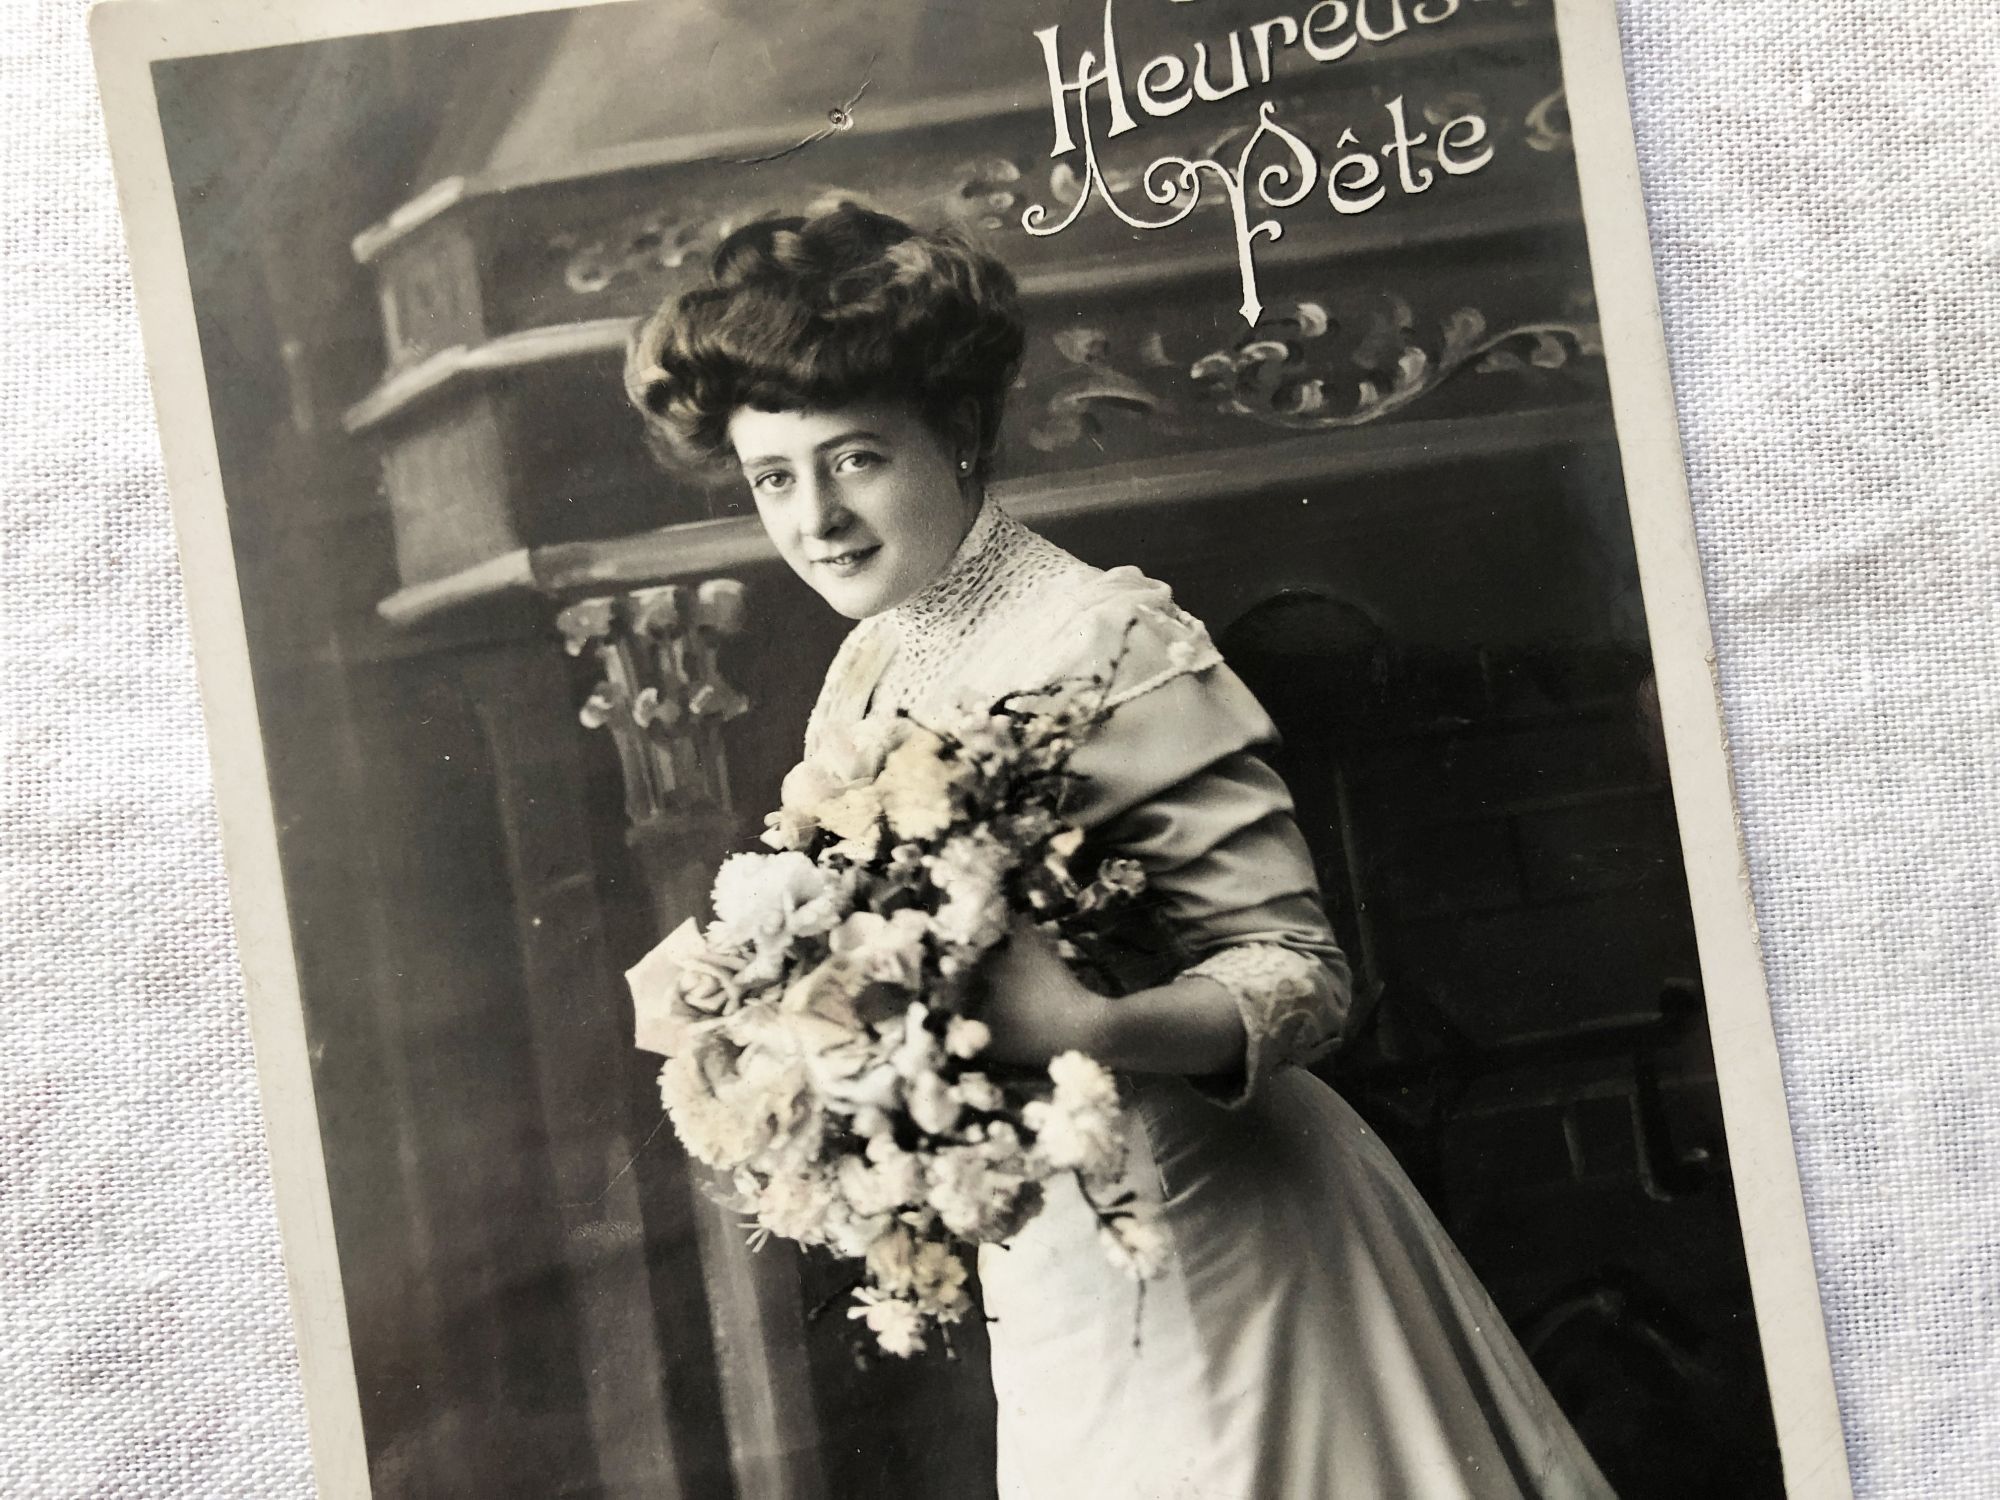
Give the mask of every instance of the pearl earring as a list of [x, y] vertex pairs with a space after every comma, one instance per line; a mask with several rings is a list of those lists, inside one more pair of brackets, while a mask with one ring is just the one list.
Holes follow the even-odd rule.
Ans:
[[969, 473], [971, 468], [971, 461], [966, 459], [961, 459], [957, 465], [961, 473]]

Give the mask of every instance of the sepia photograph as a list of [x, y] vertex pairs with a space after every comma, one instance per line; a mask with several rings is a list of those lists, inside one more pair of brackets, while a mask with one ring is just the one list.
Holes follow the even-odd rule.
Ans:
[[1845, 1464], [1728, 779], [1610, 0], [629, 0], [569, 7], [127, 4], [99, 8], [95, 36], [182, 542], [323, 1493], [693, 1500], [1845, 1500]]

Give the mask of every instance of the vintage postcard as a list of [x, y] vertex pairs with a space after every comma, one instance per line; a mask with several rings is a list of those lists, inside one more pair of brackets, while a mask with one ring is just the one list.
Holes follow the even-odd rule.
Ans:
[[555, 7], [532, 0], [110, 0], [93, 25], [195, 627], [322, 1492], [344, 1496], [1504, 1500], [1843, 1500], [1851, 1493], [1738, 835], [1611, 0], [639, 0]]

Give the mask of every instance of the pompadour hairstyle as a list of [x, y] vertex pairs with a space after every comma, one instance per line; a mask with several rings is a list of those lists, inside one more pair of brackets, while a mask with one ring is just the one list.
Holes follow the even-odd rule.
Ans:
[[933, 429], [946, 434], [968, 401], [978, 416], [976, 471], [983, 477], [991, 457], [1006, 392], [1019, 366], [1025, 340], [1014, 276], [997, 259], [951, 232], [920, 232], [898, 219], [847, 201], [811, 216], [760, 219], [729, 234], [712, 255], [711, 283], [672, 297], [634, 330], [624, 374], [629, 398], [644, 415], [660, 456], [681, 466], [712, 470], [732, 461], [726, 426], [736, 410], [823, 410], [866, 399], [900, 398], [911, 402]]

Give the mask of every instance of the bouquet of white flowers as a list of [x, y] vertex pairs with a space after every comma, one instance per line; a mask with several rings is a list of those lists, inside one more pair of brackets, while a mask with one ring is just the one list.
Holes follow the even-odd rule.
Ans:
[[1004, 698], [989, 711], [927, 728], [906, 718], [864, 724], [792, 770], [763, 839], [773, 852], [733, 855], [716, 876], [710, 925], [687, 922], [632, 971], [640, 1047], [663, 1053], [662, 1100], [687, 1151], [726, 1176], [728, 1202], [755, 1220], [754, 1239], [773, 1233], [861, 1260], [855, 1308], [885, 1352], [916, 1354], [931, 1323], [956, 1323], [968, 1310], [966, 1247], [1007, 1241], [1040, 1209], [1045, 1182], [1072, 1172], [1099, 1219], [1101, 1243], [1110, 1259], [1140, 1279], [1156, 1273], [1164, 1249], [1156, 1227], [1118, 1186], [1125, 1169], [1124, 1131], [1116, 1080], [1091, 1057], [1068, 1051], [1050, 1062], [1048, 1082], [990, 1073], [979, 1064], [990, 1033], [974, 1015], [980, 959], [1023, 923], [1042, 928], [1069, 959], [1145, 881], [1131, 860], [1077, 867], [1084, 835], [1062, 816], [1074, 747], [1105, 712], [1093, 684], [1066, 684]]

